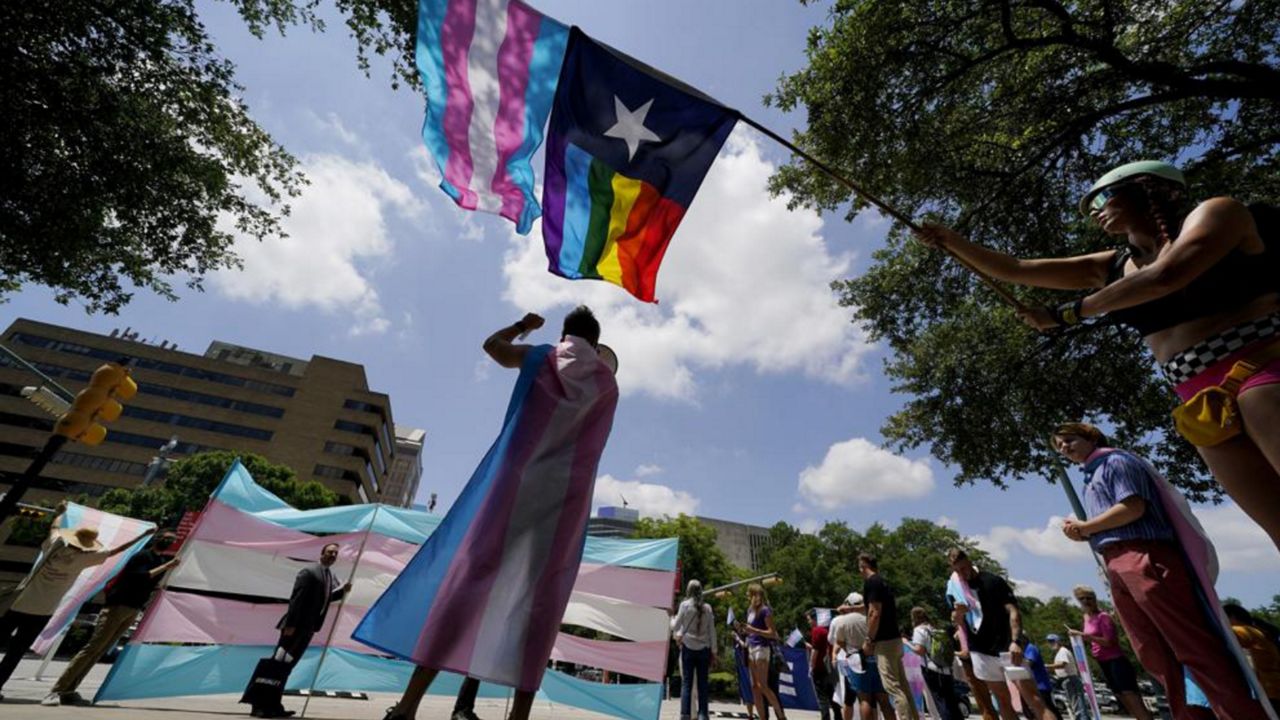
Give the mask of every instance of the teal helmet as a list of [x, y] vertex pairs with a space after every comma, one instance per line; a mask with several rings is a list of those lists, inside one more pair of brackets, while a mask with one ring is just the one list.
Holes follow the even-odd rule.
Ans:
[[1161, 178], [1185, 188], [1187, 184], [1183, 173], [1172, 164], [1161, 161], [1144, 160], [1126, 164], [1111, 170], [1098, 179], [1080, 201], [1079, 208], [1084, 215], [1090, 215], [1090, 204], [1098, 194], [1107, 188], [1141, 176], [1149, 176]]

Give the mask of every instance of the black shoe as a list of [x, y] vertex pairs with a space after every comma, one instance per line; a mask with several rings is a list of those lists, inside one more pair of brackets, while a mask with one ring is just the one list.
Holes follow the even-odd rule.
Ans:
[[398, 704], [387, 709], [382, 720], [411, 720], [409, 716], [399, 711]]

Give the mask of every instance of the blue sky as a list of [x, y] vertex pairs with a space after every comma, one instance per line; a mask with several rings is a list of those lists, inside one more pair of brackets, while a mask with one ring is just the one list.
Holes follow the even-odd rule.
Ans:
[[[1067, 511], [1060, 488], [1035, 480], [1001, 491], [990, 486], [952, 488], [952, 471], [921, 451], [901, 457], [880, 449], [879, 425], [900, 404], [881, 372], [883, 349], [870, 345], [835, 302], [826, 283], [861, 271], [889, 226], [869, 214], [853, 222], [786, 209], [785, 199], [770, 199], [763, 183], [786, 153], [748, 128], [735, 130], [673, 243], [659, 279], [657, 306], [641, 305], [612, 285], [564, 281], [546, 274], [538, 232], [521, 239], [502, 218], [459, 211], [435, 186], [438, 178], [419, 141], [422, 100], [408, 90], [391, 91], [381, 62], [367, 80], [356, 67], [354, 46], [335, 17], [324, 36], [298, 29], [259, 41], [248, 34], [227, 4], [203, 2], [199, 10], [226, 55], [235, 62], [252, 115], [301, 161], [313, 183], [295, 203], [287, 242], [239, 245], [246, 269], [208, 279], [208, 290], [170, 303], [142, 293], [119, 317], [87, 316], [79, 306], [59, 307], [44, 288], [27, 288], [3, 307], [4, 313], [105, 332], [129, 324], [145, 338], [175, 341], [186, 351], [199, 352], [214, 338], [297, 356], [326, 355], [365, 364], [373, 388], [390, 394], [397, 422], [427, 429], [422, 496], [437, 491], [444, 508], [459, 491], [498, 429], [514, 374], [491, 365], [479, 349], [485, 336], [530, 311], [545, 313], [553, 326], [571, 306], [584, 301], [597, 309], [605, 325], [603, 340], [620, 351], [623, 397], [597, 485], [597, 502], [616, 504], [621, 496], [651, 515], [681, 511], [763, 525], [783, 520], [807, 529], [836, 518], [859, 528], [908, 516], [945, 521], [997, 553], [1028, 594], [1045, 595], [1098, 579], [1087, 552], [1063, 539], [1052, 523]], [[807, 29], [826, 20], [826, 9], [775, 0], [625, 3], [542, 0], [537, 7], [686, 81], [778, 130], [793, 129], [804, 115], [784, 115], [760, 103], [779, 75], [801, 67]], [[1267, 602], [1280, 584], [1280, 555], [1234, 505], [1206, 508], [1201, 517], [1220, 546], [1224, 569], [1219, 589], [1253, 604]], [[532, 341], [554, 340], [546, 329]]]

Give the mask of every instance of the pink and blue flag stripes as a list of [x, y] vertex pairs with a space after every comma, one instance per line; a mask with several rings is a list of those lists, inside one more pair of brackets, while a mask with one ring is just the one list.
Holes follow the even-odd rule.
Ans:
[[[182, 548], [181, 562], [151, 606], [99, 692], [99, 700], [241, 692], [257, 659], [268, 654], [278, 635], [275, 624], [283, 612], [298, 570], [312, 563], [324, 544], [337, 541], [341, 547], [334, 574], [354, 583], [339, 612], [335, 607], [293, 674], [290, 686], [334, 690], [399, 691], [407, 680], [412, 663], [385, 658], [352, 637], [357, 625], [413, 558], [418, 548], [443, 521], [439, 516], [376, 504], [299, 511], [257, 485], [238, 462], [228, 473]], [[634, 720], [656, 720], [666, 659], [670, 601], [676, 565], [676, 539], [636, 540], [588, 537], [562, 624], [605, 632], [614, 639], [586, 641], [558, 631], [551, 658], [654, 681], [624, 686], [585, 682], [548, 669], [538, 694], [547, 701]], [[460, 675], [444, 672], [430, 688], [433, 694], [456, 695]], [[480, 694], [501, 697], [506, 688], [484, 683]]]
[[[56, 642], [59, 635], [74, 620], [82, 605], [99, 592], [121, 570], [130, 558], [146, 546], [144, 542], [132, 544], [127, 550], [101, 564], [84, 570], [60, 602], [53, 615], [31, 647], [34, 652], [44, 654]], [[84, 526], [96, 528], [99, 533], [99, 540], [107, 547], [116, 547], [134, 540], [155, 525], [149, 522], [120, 516], [75, 503], [68, 503], [66, 510], [61, 516], [61, 528], [74, 528]]]
[[527, 234], [541, 210], [536, 199], [531, 157], [541, 144], [568, 38], [568, 28], [517, 0], [420, 0], [416, 58], [427, 98], [423, 138], [442, 175], [441, 188], [462, 208], [496, 213], [516, 223], [519, 234]]
[[612, 373], [586, 341], [571, 335], [557, 346], [532, 347], [525, 357], [501, 433], [438, 528], [364, 618], [353, 637], [370, 646], [424, 666], [530, 691], [538, 689], [579, 571], [597, 466], [612, 424], [618, 390]]

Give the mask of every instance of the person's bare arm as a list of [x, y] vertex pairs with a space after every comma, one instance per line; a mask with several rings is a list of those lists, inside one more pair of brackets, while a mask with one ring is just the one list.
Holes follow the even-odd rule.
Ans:
[[876, 637], [882, 614], [882, 602], [872, 602], [868, 604], [867, 619], [868, 628], [867, 633], [867, 637], [864, 642], [864, 649], [868, 647], [874, 646], [874, 638]]
[[137, 543], [144, 541], [156, 532], [157, 528], [153, 527], [147, 530], [135, 539], [110, 550], [107, 554], [108, 557], [118, 555]]
[[1067, 518], [1063, 524], [1063, 532], [1070, 539], [1081, 541], [1096, 533], [1109, 530], [1129, 524], [1141, 518], [1146, 508], [1146, 501], [1140, 496], [1134, 495], [1122, 500], [1094, 518], [1087, 521], [1080, 521], [1073, 518]]
[[1064, 290], [1101, 288], [1106, 282], [1108, 270], [1115, 251], [1108, 250], [1084, 255], [1060, 258], [1022, 259], [975, 244], [949, 228], [935, 224], [925, 224], [918, 238], [930, 246], [944, 248], [995, 279], [1023, 285]]
[[1012, 641], [1010, 647], [1011, 654], [1019, 656], [1022, 651], [1022, 646], [1016, 641], [1022, 635], [1022, 623], [1020, 611], [1016, 603], [1007, 603], [1005, 606], [1008, 612]]
[[540, 328], [544, 323], [543, 318], [534, 313], [528, 313], [522, 319], [511, 325], [496, 331], [485, 340], [483, 346], [484, 351], [496, 362], [504, 368], [520, 368], [526, 354], [531, 346], [524, 344], [517, 344], [513, 341], [520, 335]]
[[1081, 316], [1088, 317], [1138, 305], [1167, 295], [1183, 288], [1240, 245], [1243, 239], [1257, 232], [1251, 213], [1244, 204], [1228, 198], [1216, 198], [1203, 203], [1188, 216], [1179, 235], [1170, 248], [1149, 265], [1129, 274], [1085, 298], [1081, 307]]

